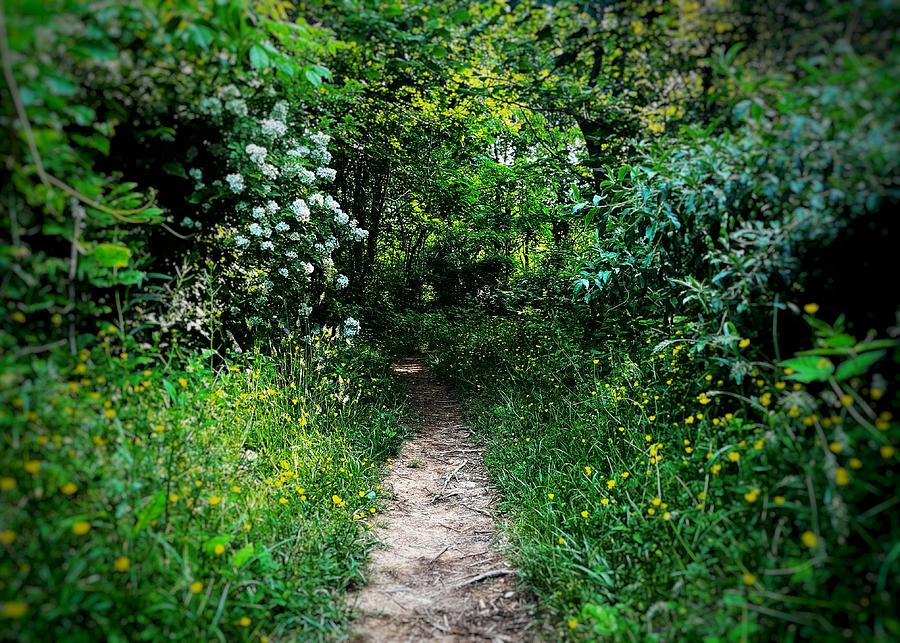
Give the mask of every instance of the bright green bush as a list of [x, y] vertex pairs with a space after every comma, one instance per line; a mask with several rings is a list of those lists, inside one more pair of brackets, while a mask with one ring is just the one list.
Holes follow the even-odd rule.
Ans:
[[725, 118], [724, 131], [716, 131], [716, 123], [687, 128], [679, 137], [649, 145], [636, 162], [608, 169], [595, 199], [574, 206], [594, 235], [591, 249], [585, 252], [586, 262], [575, 282], [576, 294], [599, 307], [613, 307], [631, 314], [688, 314], [708, 321], [713, 332], [720, 326], [722, 317], [737, 322], [769, 314], [778, 295], [788, 294], [802, 273], [804, 257], [823, 252], [858, 219], [872, 216], [897, 200], [895, 178], [900, 149], [894, 132], [898, 129], [896, 51], [885, 60], [845, 52], [797, 63], [797, 72], [758, 77], [746, 70], [723, 66], [724, 86], [734, 86], [733, 109]]

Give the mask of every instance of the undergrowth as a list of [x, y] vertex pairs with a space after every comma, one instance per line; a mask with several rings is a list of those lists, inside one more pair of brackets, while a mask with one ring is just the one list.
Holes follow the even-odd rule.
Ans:
[[326, 332], [307, 338], [286, 337], [265, 355], [231, 353], [224, 362], [196, 356], [181, 367], [167, 366], [164, 356], [134, 345], [111, 328], [102, 332], [103, 340], [74, 358], [66, 352], [24, 361], [11, 352], [3, 354], [2, 424], [0, 593], [5, 620], [3, 640], [265, 640], [270, 637], [308, 640], [340, 636], [350, 617], [340, 593], [361, 579], [360, 568], [368, 547], [367, 522], [380, 509], [380, 466], [401, 442], [401, 397], [378, 351], [359, 343], [352, 347]]
[[[457, 318], [426, 314], [424, 328], [436, 369], [465, 388], [467, 421], [487, 445], [486, 463], [498, 486], [514, 559], [550, 621], [575, 640], [710, 640], [891, 639], [900, 633], [895, 607], [900, 571], [900, 531], [896, 511], [898, 429], [891, 412], [895, 397], [882, 374], [890, 369], [884, 350], [895, 342], [855, 338], [809, 314], [805, 317], [816, 330], [816, 353], [776, 365], [764, 361], [749, 340], [740, 338], [730, 347], [694, 341], [689, 323], [637, 325], [587, 342], [575, 341], [574, 329], [538, 314], [509, 318], [479, 318], [468, 313]], [[727, 368], [735, 363], [750, 364], [743, 377]]]

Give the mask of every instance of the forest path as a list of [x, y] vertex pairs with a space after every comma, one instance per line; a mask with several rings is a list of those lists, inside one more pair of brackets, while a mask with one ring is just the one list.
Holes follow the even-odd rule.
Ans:
[[473, 446], [457, 402], [449, 388], [434, 377], [420, 355], [399, 360], [393, 368], [410, 384], [412, 415], [418, 419], [415, 436], [404, 444], [385, 482], [386, 490], [394, 496], [390, 507], [374, 530], [380, 542], [373, 551], [369, 567], [369, 582], [351, 600], [359, 614], [351, 637], [353, 641], [403, 642], [412, 641], [529, 641], [538, 637], [528, 629], [532, 621], [530, 608], [517, 590], [515, 572], [499, 550], [493, 510], [495, 504], [492, 483], [482, 463], [482, 450]]

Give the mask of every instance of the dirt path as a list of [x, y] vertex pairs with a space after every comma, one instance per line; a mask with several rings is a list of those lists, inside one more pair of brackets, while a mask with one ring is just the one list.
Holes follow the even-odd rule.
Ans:
[[391, 508], [373, 530], [381, 544], [374, 549], [369, 567], [369, 582], [355, 597], [356, 609], [360, 614], [353, 631], [353, 641], [403, 642], [412, 641], [527, 641], [536, 639], [527, 627], [532, 620], [526, 603], [517, 591], [514, 570], [498, 550], [498, 537], [493, 518], [493, 488], [482, 463], [482, 451], [474, 447], [452, 392], [432, 375], [420, 356], [401, 359], [394, 367], [410, 384], [412, 412], [421, 422], [416, 435], [404, 445], [384, 485], [394, 496]]

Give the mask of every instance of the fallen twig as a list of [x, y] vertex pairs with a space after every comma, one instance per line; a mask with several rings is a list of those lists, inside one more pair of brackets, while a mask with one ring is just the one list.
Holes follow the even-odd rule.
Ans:
[[450, 479], [454, 476], [467, 464], [468, 464], [468, 460], [464, 460], [458, 467], [445, 478], [444, 484], [438, 496], [442, 496], [444, 491], [449, 483]]
[[453, 543], [449, 543], [436, 555], [429, 561], [428, 565], [431, 565], [453, 545]]
[[489, 517], [493, 517], [491, 514], [483, 510], [467, 505], [463, 504], [462, 506], [463, 506], [468, 509]]
[[454, 589], [458, 589], [466, 586], [489, 578], [507, 575], [515, 573], [515, 569], [500, 569], [494, 570], [480, 574], [468, 580], [454, 586]]

